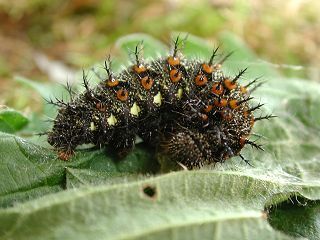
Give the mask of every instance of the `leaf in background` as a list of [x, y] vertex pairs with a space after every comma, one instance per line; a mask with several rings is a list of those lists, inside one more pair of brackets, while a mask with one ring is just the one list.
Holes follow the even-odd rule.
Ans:
[[[55, 98], [62, 99], [65, 101], [69, 101], [69, 95], [67, 91], [63, 85], [59, 84], [50, 84], [40, 83], [26, 78], [21, 76], [15, 76], [15, 80], [25, 86], [31, 88], [37, 92], [42, 98], [40, 98], [43, 105], [43, 114], [36, 114], [34, 113], [30, 115], [31, 120], [28, 126], [23, 133], [26, 136], [28, 136], [44, 132], [52, 126], [50, 120], [56, 116], [57, 112], [57, 108], [52, 105], [47, 103], [46, 101], [51, 99], [55, 102]], [[38, 138], [32, 138], [36, 140]]]
[[[60, 98], [60, 97], [65, 99], [68, 100], [69, 95], [68, 95], [66, 90], [62, 85], [54, 84], [48, 84], [36, 82], [21, 76], [15, 76], [15, 80], [18, 82], [23, 84], [34, 89], [35, 90], [45, 99], [53, 99], [56, 97]], [[59, 96], [56, 95], [59, 94]]]
[[226, 60], [223, 67], [229, 72], [235, 73], [242, 69], [248, 67], [248, 71], [246, 71], [245, 78], [250, 78], [263, 77], [261, 78], [268, 81], [275, 77], [280, 77], [279, 73], [268, 63], [257, 58], [257, 57], [253, 52], [239, 37], [234, 34], [230, 32], [224, 32], [218, 36], [221, 43], [222, 47], [226, 53], [225, 54], [232, 52], [232, 54], [227, 61]]
[[36, 82], [21, 76], [17, 76], [16, 75], [15, 80], [20, 83], [35, 90], [42, 98], [44, 105], [44, 109], [43, 111], [46, 117], [54, 117], [56, 114], [56, 109], [53, 105], [47, 104], [45, 100], [50, 100], [51, 98], [54, 102], [56, 97], [57, 98], [65, 101], [69, 101], [69, 95], [67, 91], [63, 85], [59, 84], [47, 84]]
[[[134, 51], [137, 44], [143, 43], [143, 55], [144, 59], [148, 60], [156, 58], [164, 55], [168, 52], [168, 48], [163, 43], [152, 37], [148, 35], [140, 33], [135, 34], [127, 35], [118, 39], [115, 45], [118, 49], [120, 49], [123, 55], [126, 56], [129, 54], [129, 58], [134, 60]], [[124, 58], [128, 59], [128, 56]], [[130, 58], [131, 55], [132, 58]]]
[[29, 119], [27, 118], [19, 112], [15, 110], [11, 109], [5, 108], [4, 109], [0, 108], [0, 131], [8, 133], [13, 133], [18, 131], [25, 127], [29, 122]]
[[206, 41], [202, 38], [189, 34], [185, 32], [176, 32], [171, 35], [172, 40], [173, 39], [171, 44], [173, 44], [174, 40], [179, 36], [179, 40], [182, 45], [182, 54], [188, 58], [193, 58], [210, 59], [212, 52], [215, 47], [214, 45], [211, 46], [208, 41]]

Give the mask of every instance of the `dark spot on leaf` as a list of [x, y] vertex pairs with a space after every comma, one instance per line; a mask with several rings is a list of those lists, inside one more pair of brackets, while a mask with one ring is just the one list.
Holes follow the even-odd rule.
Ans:
[[143, 187], [143, 192], [147, 197], [152, 198], [156, 198], [157, 194], [157, 190], [155, 186], [147, 185]]

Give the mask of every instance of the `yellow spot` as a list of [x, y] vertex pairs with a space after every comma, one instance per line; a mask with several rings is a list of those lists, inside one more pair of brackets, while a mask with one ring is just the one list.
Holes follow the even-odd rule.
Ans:
[[153, 103], [159, 106], [161, 105], [162, 101], [162, 97], [160, 92], [158, 92], [154, 97]]
[[131, 106], [130, 113], [133, 115], [138, 116], [140, 111], [141, 111], [140, 107], [138, 106], [136, 102], [135, 102], [132, 107]]
[[107, 117], [107, 122], [110, 126], [114, 126], [117, 122], [117, 120], [113, 114], [112, 113], [108, 119]]
[[182, 98], [183, 90], [182, 88], [179, 88], [177, 92], [176, 97], [180, 100]]
[[96, 126], [95, 126], [94, 122], [90, 122], [90, 130], [92, 131], [96, 130]]
[[240, 86], [240, 91], [242, 94], [246, 94], [247, 93], [247, 89], [243, 86]]

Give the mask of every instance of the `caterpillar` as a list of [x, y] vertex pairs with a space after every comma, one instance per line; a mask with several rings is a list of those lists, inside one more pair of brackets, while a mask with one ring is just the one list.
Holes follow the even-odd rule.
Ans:
[[220, 67], [230, 54], [217, 61], [218, 48], [213, 49], [211, 57], [206, 60], [184, 58], [182, 51], [183, 41], [177, 37], [169, 56], [145, 62], [141, 53], [143, 47], [141, 43], [135, 47], [133, 64], [116, 75], [112, 70], [110, 55], [103, 64], [107, 76], [94, 88], [89, 86], [87, 75], [83, 71], [83, 84], [85, 91], [77, 95], [67, 86], [70, 96], [70, 102], [65, 102], [61, 100], [49, 102], [59, 107], [52, 129], [48, 134], [48, 141], [58, 153], [60, 159], [67, 160], [74, 154], [77, 146], [89, 143], [99, 146], [109, 146], [120, 155], [125, 155], [134, 147], [136, 136], [142, 138], [145, 143], [156, 149], [160, 153], [166, 155], [171, 160], [181, 164], [189, 169], [199, 168], [205, 165], [222, 162], [232, 157], [237, 156], [249, 163], [240, 153], [245, 145], [250, 145], [255, 148], [262, 150], [262, 146], [249, 139], [254, 125], [257, 121], [274, 117], [270, 115], [255, 117], [254, 112], [264, 104], [252, 105], [252, 92], [259, 84], [256, 79], [241, 86], [240, 81], [247, 69], [243, 69], [233, 77], [226, 76]]

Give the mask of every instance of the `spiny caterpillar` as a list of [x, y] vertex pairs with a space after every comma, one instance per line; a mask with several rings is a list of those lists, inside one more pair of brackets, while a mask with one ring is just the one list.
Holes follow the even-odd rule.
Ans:
[[171, 53], [168, 57], [146, 62], [141, 55], [141, 43], [136, 46], [134, 54], [135, 59], [132, 65], [118, 74], [112, 72], [110, 56], [105, 62], [106, 77], [94, 88], [90, 88], [86, 75], [83, 73], [83, 84], [86, 91], [74, 97], [73, 91], [68, 87], [71, 101], [67, 103], [63, 101], [49, 102], [60, 107], [52, 129], [48, 134], [48, 141], [58, 152], [59, 159], [68, 160], [73, 154], [78, 145], [90, 143], [99, 146], [107, 145], [120, 154], [125, 154], [134, 147], [136, 136], [142, 138], [144, 142], [167, 156], [172, 160], [190, 169], [213, 163], [222, 162], [234, 156], [239, 156], [246, 161], [240, 152], [245, 145], [250, 145], [258, 149], [263, 149], [259, 145], [249, 139], [253, 125], [256, 121], [273, 117], [272, 115], [254, 117], [253, 112], [260, 108], [263, 104], [251, 106], [250, 101], [254, 98], [249, 95], [258, 85], [256, 79], [244, 85], [239, 84], [241, 78], [247, 69], [242, 70], [234, 77], [225, 76], [221, 69], [222, 63], [227, 59], [228, 55], [219, 61], [214, 61], [217, 54], [218, 48], [214, 49], [210, 59], [203, 61], [196, 59], [191, 60], [184, 58], [181, 52], [182, 41], [177, 36]]

